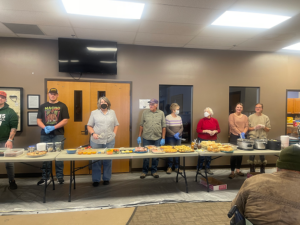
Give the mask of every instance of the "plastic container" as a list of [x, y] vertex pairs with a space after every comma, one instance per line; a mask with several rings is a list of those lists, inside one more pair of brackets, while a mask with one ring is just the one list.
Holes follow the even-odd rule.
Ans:
[[29, 146], [28, 148], [28, 152], [34, 152], [35, 150], [35, 146]]
[[153, 149], [150, 151], [154, 154], [163, 154], [166, 152], [162, 149], [158, 148], [159, 149]]
[[24, 149], [9, 149], [11, 150], [6, 150], [4, 153], [4, 157], [16, 157], [23, 154], [24, 153]]
[[55, 151], [54, 146], [55, 145], [51, 142], [46, 144], [46, 148], [48, 152], [54, 152]]
[[62, 143], [60, 142], [55, 142], [55, 150], [59, 152], [62, 150], [62, 146], [61, 148]]
[[39, 151], [45, 151], [46, 149], [46, 143], [37, 143], [36, 145], [36, 149]]
[[67, 154], [75, 154], [77, 150], [78, 149], [67, 149]]

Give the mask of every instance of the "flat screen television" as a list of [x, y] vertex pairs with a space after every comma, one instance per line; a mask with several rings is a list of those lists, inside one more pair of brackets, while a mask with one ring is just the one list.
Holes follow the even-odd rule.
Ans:
[[117, 74], [117, 42], [104, 41], [80, 39], [58, 38], [59, 60], [59, 72], [78, 73], [92, 73], [109, 74], [113, 75]]

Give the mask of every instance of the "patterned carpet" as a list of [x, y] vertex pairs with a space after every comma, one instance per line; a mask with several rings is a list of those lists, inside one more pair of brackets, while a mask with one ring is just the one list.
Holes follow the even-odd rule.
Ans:
[[206, 224], [213, 225], [227, 225], [230, 223], [230, 219], [226, 216], [231, 207], [231, 202], [205, 202], [203, 203], [186, 203], [164, 204], [144, 206], [136, 207], [136, 209], [130, 220], [127, 224], [130, 225], [170, 225], [208, 225]]

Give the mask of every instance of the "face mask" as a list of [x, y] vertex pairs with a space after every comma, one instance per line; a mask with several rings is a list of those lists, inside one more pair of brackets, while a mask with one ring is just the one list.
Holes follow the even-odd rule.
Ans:
[[207, 117], [211, 115], [207, 112], [204, 112], [204, 117]]
[[104, 109], [106, 109], [108, 107], [107, 104], [101, 104], [101, 108]]
[[177, 111], [176, 109], [175, 114], [178, 115], [180, 111], [178, 109]]

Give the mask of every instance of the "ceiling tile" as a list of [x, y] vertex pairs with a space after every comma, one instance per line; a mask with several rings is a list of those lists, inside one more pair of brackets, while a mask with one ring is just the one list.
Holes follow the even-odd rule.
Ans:
[[0, 10], [0, 22], [11, 23], [39, 25], [58, 26], [70, 26], [70, 24], [67, 17], [56, 14], [44, 13], [38, 12], [20, 11], [4, 10]]
[[75, 33], [72, 28], [66, 27], [48, 26], [42, 26], [40, 25], [39, 27], [43, 32], [46, 35], [56, 37], [67, 37], [72, 38], [73, 36], [71, 35], [75, 35], [75, 37], [76, 37]]
[[256, 40], [250, 39], [240, 44], [235, 47], [237, 49], [257, 49], [268, 50], [266, 49], [273, 50], [277, 50], [281, 49], [287, 45], [285, 44], [287, 43], [278, 41], [262, 40]]
[[17, 37], [17, 35], [13, 33], [4, 33], [0, 31], [0, 37]]
[[127, 19], [109, 18], [91, 16], [73, 15], [69, 15], [70, 22], [73, 27], [82, 28], [89, 28], [100, 29], [109, 30], [128, 31], [137, 31], [140, 23], [140, 20]]
[[133, 44], [137, 45], [150, 46], [165, 47], [182, 47], [182, 44], [173, 44], [163, 43], [159, 43], [143, 42], [136, 42]]
[[137, 33], [133, 32], [120, 31], [102, 30], [89, 29], [81, 28], [74, 28], [76, 35], [79, 38], [86, 39], [105, 40], [111, 41], [115, 41], [119, 43], [132, 44]]
[[217, 10], [204, 9], [196, 8], [192, 8], [172, 6], [150, 4], [145, 6], [144, 11], [142, 15], [142, 19], [155, 21], [168, 22], [184, 23], [193, 24], [206, 24], [206, 25], [211, 23], [223, 13], [223, 11]]
[[199, 25], [186, 24], [176, 23], [160, 22], [152, 21], [148, 21], [144, 20], [143, 22], [142, 20], [139, 28], [139, 32], [144, 33], [168, 34], [181, 35], [197, 35], [200, 31], [203, 26]]
[[176, 35], [158, 34], [139, 33], [138, 33], [136, 37], [135, 42], [154, 43], [174, 44], [177, 44], [182, 46], [190, 41], [194, 36]]
[[189, 45], [197, 45], [204, 46], [202, 45], [209, 46], [227, 47], [229, 48], [242, 42], [246, 40], [246, 39], [237, 38], [233, 38], [215, 37], [196, 37], [187, 44]]
[[58, 38], [56, 37], [55, 37], [44, 35], [37, 35], [21, 34], [17, 34], [18, 37], [23, 38], [27, 38], [42, 39], [54, 39], [54, 40]]
[[12, 10], [25, 11], [38, 12], [65, 13], [65, 10], [61, 1], [62, 0], [1, 0], [0, 3], [0, 9]]
[[200, 45], [193, 45], [187, 44], [189, 45], [184, 46], [184, 48], [188, 48], [203, 49], [216, 49], [223, 50], [227, 50], [230, 48], [228, 47], [213, 45], [204, 45], [206, 44]]

